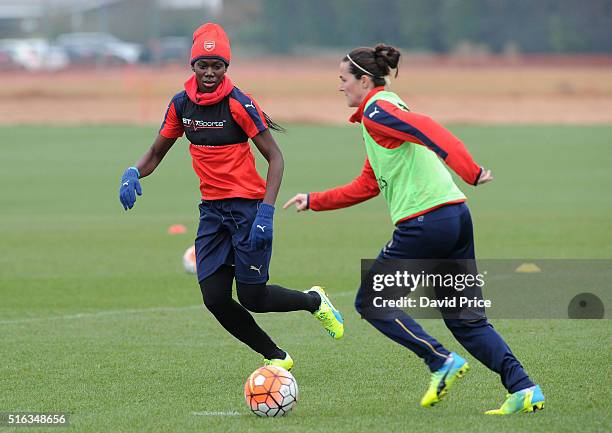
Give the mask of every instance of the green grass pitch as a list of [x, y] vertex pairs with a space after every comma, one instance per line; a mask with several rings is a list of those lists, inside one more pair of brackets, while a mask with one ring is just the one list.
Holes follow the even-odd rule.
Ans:
[[[295, 193], [322, 189], [351, 180], [362, 167], [364, 152], [358, 128], [290, 125], [288, 134], [276, 135], [286, 158], [285, 178], [277, 205], [271, 281], [299, 289], [322, 283], [345, 315], [346, 336], [335, 343], [306, 312], [257, 315], [257, 320], [296, 361], [295, 373], [301, 396], [295, 411], [283, 419], [260, 419], [249, 413], [242, 396], [243, 382], [262, 360], [226, 333], [203, 307], [196, 280], [182, 271], [181, 255], [191, 242], [197, 226], [198, 183], [190, 165], [187, 141], [179, 141], [153, 176], [142, 181], [144, 193], [132, 211], [125, 213], [117, 198], [120, 173], [147, 149], [156, 132], [155, 127], [2, 127], [0, 166], [0, 411], [69, 411], [71, 427], [54, 431], [91, 432], [520, 432], [611, 432], [610, 404], [612, 335], [610, 321], [530, 320], [502, 320], [492, 321], [547, 396], [547, 409], [535, 415], [500, 418], [485, 417], [482, 411], [499, 406], [506, 394], [497, 377], [464, 352], [439, 320], [421, 321], [427, 330], [471, 361], [472, 369], [437, 407], [423, 410], [417, 404], [428, 383], [428, 370], [413, 354], [388, 340], [358, 317], [351, 306], [359, 278], [359, 258], [374, 258], [393, 230], [382, 198], [345, 210], [319, 214], [279, 210], [281, 204]], [[529, 126], [480, 127], [456, 125], [450, 129], [465, 141], [478, 162], [494, 170], [495, 182], [477, 189], [458, 183], [467, 194], [475, 223], [477, 255], [481, 258], [612, 258], [612, 126], [585, 127]], [[188, 226], [187, 235], [168, 236], [165, 229], [176, 222]]]

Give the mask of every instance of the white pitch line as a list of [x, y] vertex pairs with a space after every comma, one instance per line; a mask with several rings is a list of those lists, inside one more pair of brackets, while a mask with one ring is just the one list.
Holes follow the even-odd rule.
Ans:
[[[80, 313], [68, 315], [41, 317], [37, 317], [9, 320], [0, 320], [0, 325], [22, 324], [58, 320], [74, 320], [118, 315], [133, 314], [140, 314], [164, 312], [176, 312], [194, 310], [204, 308], [201, 304], [182, 307], [158, 307], [142, 309], [107, 310], [90, 313]], [[333, 297], [343, 297], [356, 294], [356, 290], [338, 292], [331, 295]]]
[[193, 310], [203, 308], [201, 305], [191, 305], [193, 306], [179, 307], [158, 307], [142, 309], [107, 310], [90, 313], [80, 313], [69, 315], [54, 316], [29, 318], [9, 320], [1, 320], [0, 325], [7, 324], [16, 324], [58, 320], [68, 320], [83, 319], [126, 314], [140, 314], [164, 312], [175, 312]]
[[192, 415], [197, 416], [217, 416], [221, 417], [228, 416], [226, 417], [233, 416], [242, 416], [246, 414], [235, 411], [203, 411], [201, 412], [192, 412]]

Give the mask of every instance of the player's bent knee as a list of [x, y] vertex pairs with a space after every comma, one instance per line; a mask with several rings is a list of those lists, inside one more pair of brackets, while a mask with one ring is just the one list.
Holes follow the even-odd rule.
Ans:
[[266, 287], [265, 283], [257, 284], [249, 284], [237, 282], [236, 284], [238, 300], [243, 307], [250, 311], [255, 313], [266, 312], [262, 305], [265, 294]]
[[210, 286], [204, 283], [200, 283], [200, 287], [204, 304], [208, 310], [214, 314], [217, 313], [221, 313], [226, 307], [229, 302], [231, 302], [231, 295], [228, 296], [225, 291], [219, 289], [213, 286]]
[[223, 311], [225, 305], [227, 305], [227, 300], [220, 297], [212, 296], [203, 292], [203, 300], [204, 304], [209, 311], [214, 314]]
[[221, 313], [225, 310], [232, 301], [232, 291], [233, 271], [231, 267], [227, 266], [222, 266], [211, 275], [198, 282], [199, 284], [203, 299], [206, 308], [214, 314]]

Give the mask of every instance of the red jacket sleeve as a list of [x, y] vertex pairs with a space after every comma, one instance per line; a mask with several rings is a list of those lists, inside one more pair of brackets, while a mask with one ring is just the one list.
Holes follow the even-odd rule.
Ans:
[[171, 101], [165, 114], [164, 120], [162, 124], [160, 129], [159, 134], [167, 138], [178, 138], [182, 136], [184, 132], [182, 121], [182, 119], [179, 119], [176, 112], [175, 101]]
[[454, 171], [467, 183], [475, 185], [480, 175], [481, 167], [475, 162], [462, 142], [449, 131], [429, 117], [404, 110], [387, 101], [379, 100], [368, 106], [363, 115], [364, 126], [377, 143], [385, 147], [393, 148], [398, 146], [403, 142], [407, 141], [425, 146], [434, 152]]
[[230, 103], [230, 109], [232, 116], [235, 120], [245, 132], [249, 138], [253, 138], [260, 133], [266, 130], [268, 126], [262, 111], [257, 102], [249, 95], [240, 91], [236, 87], [230, 95], [229, 101]]
[[378, 195], [380, 191], [375, 175], [367, 157], [366, 159], [361, 174], [348, 184], [321, 192], [314, 192], [309, 194], [309, 208], [315, 211], [321, 211], [330, 210], [348, 207], [365, 201]]

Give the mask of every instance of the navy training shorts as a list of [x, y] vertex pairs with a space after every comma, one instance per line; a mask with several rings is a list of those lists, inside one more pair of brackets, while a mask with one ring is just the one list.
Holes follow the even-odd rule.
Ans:
[[272, 246], [262, 250], [252, 250], [249, 241], [251, 227], [257, 213], [261, 200], [238, 198], [217, 200], [202, 200], [199, 206], [200, 220], [195, 243], [197, 270], [199, 282], [212, 275], [224, 264], [235, 266], [235, 275], [236, 281], [247, 284], [255, 284], [266, 283], [269, 278], [268, 272], [272, 250]]
[[420, 216], [398, 223], [395, 228], [391, 240], [380, 252], [378, 259], [475, 259], [472, 221], [468, 206], [464, 203], [446, 205]]

